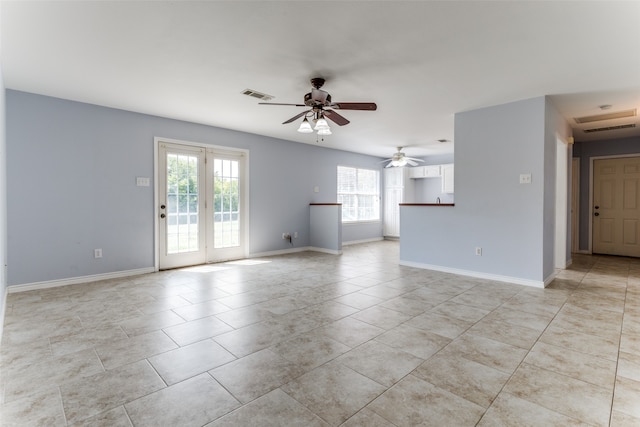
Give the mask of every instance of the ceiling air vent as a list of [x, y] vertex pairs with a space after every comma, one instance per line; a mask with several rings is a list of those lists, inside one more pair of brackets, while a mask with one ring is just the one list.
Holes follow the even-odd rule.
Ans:
[[637, 115], [636, 109], [627, 110], [616, 112], [608, 113], [597, 115], [587, 116], [575, 118], [576, 123], [586, 123], [598, 121], [616, 119], [629, 117], [633, 117]]
[[606, 131], [616, 130], [636, 127], [636, 124], [625, 124], [623, 125], [613, 126], [598, 128], [589, 129], [585, 129], [584, 132], [587, 133]]
[[245, 90], [241, 92], [245, 95], [253, 97], [261, 100], [266, 101], [273, 99], [275, 97], [253, 90], [249, 89], [245, 89]]

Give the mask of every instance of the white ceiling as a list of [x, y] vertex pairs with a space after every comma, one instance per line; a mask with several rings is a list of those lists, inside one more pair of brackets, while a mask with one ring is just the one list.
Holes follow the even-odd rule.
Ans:
[[227, 128], [315, 145], [317, 136], [295, 132], [300, 121], [285, 125], [280, 123], [303, 111], [300, 107], [260, 106], [256, 99], [240, 94], [247, 87], [276, 97], [270, 102], [299, 103], [310, 88], [309, 78], [319, 76], [328, 79], [323, 88], [331, 94], [334, 102], [377, 102], [378, 111], [339, 111], [352, 123], [343, 127], [332, 125], [333, 134], [319, 143], [324, 146], [388, 158], [401, 145], [410, 157], [452, 152], [454, 143], [437, 143], [438, 139], [454, 140], [453, 127], [454, 113], [550, 94], [557, 108], [572, 124], [576, 141], [640, 135], [639, 117], [591, 123], [586, 128], [636, 122], [637, 128], [587, 135], [578, 129], [573, 117], [604, 113], [597, 106], [610, 103], [610, 112], [640, 107], [640, 1], [495, 1], [315, 1], [202, 1], [198, 2], [70, 1], [1, 1], [1, 50], [4, 81], [7, 88]]

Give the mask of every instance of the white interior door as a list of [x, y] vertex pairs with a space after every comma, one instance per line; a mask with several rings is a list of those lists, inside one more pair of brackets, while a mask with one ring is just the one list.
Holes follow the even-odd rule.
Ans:
[[640, 157], [627, 157], [625, 158], [602, 159], [594, 160], [593, 204], [593, 253], [640, 257]]
[[181, 146], [174, 144], [160, 143], [158, 152], [159, 236], [159, 269], [167, 269], [183, 266], [201, 264], [205, 262], [206, 256], [205, 226], [203, 214], [205, 210], [204, 190], [205, 178], [205, 150], [198, 147]]

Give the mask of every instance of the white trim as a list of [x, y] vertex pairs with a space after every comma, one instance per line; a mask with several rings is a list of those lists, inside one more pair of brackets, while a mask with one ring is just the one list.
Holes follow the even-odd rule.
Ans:
[[343, 253], [342, 250], [333, 250], [324, 248], [314, 247], [308, 247], [308, 250], [311, 251], [319, 252], [324, 253], [335, 255], [340, 255]]
[[16, 285], [7, 286], [8, 293], [14, 293], [51, 288], [75, 284], [86, 283], [138, 275], [146, 274], [155, 272], [154, 267], [147, 267], [138, 269], [99, 274], [47, 281], [38, 282]]
[[270, 251], [255, 253], [250, 253], [247, 258], [256, 258], [272, 256], [282, 255], [301, 252], [308, 251], [312, 249], [308, 246], [302, 247], [287, 249]]
[[[571, 178], [572, 178], [571, 193], [572, 201], [571, 206], [573, 210], [571, 214], [572, 227], [572, 243], [571, 248], [573, 252], [579, 251], [580, 243], [580, 173], [581, 175], [580, 157], [572, 157], [572, 161], [571, 165], [572, 169]], [[575, 206], [573, 205], [574, 193], [575, 189]], [[574, 228], [575, 230], [575, 236], [573, 233]]]
[[5, 286], [5, 289], [3, 302], [1, 307], [0, 308], [0, 343], [2, 342], [4, 322], [5, 320], [6, 310], [7, 298], [9, 291], [8, 293], [8, 288], [9, 287]]
[[342, 242], [342, 246], [345, 246], [358, 244], [375, 242], [385, 240], [384, 237], [378, 237], [374, 238], [358, 240], [355, 240], [346, 242]]
[[555, 277], [555, 273], [553, 274], [543, 281], [538, 281], [519, 278], [472, 271], [427, 264], [413, 262], [400, 260], [399, 264], [405, 266], [431, 270], [449, 273], [478, 278], [510, 283], [540, 288], [546, 287]]

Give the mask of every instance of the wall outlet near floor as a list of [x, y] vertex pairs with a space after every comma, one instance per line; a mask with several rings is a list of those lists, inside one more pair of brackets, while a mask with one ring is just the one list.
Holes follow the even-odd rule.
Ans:
[[475, 250], [475, 255], [480, 256], [482, 256], [482, 248], [480, 247], [476, 247]]
[[100, 248], [96, 249], [94, 249], [94, 258], [102, 258], [102, 249]]
[[294, 232], [293, 237], [295, 239], [299, 238], [298, 237], [298, 232]]

